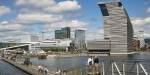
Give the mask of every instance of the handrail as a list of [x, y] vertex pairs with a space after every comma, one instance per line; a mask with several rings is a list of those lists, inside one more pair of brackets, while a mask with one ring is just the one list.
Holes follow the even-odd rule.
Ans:
[[[114, 60], [110, 59], [111, 60], [108, 59], [107, 61], [115, 62], [150, 62], [150, 60], [142, 59], [118, 59]], [[107, 62], [105, 61], [107, 60], [100, 60], [100, 62]]]
[[[113, 63], [117, 70], [119, 74], [119, 75], [123, 75], [122, 74], [115, 61], [114, 63]], [[112, 66], [113, 66], [113, 65], [112, 64]]]
[[149, 75], [148, 74], [146, 70], [140, 62], [139, 64], [145, 74], [145, 75]]

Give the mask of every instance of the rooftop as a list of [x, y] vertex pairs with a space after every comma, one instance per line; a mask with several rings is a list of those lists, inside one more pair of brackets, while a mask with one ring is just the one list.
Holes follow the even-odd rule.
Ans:
[[106, 4], [111, 3], [122, 2], [121, 0], [103, 0], [97, 3], [98, 4]]

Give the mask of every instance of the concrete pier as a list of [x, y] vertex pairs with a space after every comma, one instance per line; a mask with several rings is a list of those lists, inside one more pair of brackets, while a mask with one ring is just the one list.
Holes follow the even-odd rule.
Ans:
[[30, 64], [29, 66], [23, 65], [16, 63], [13, 61], [3, 58], [2, 60], [12, 65], [21, 70], [30, 75], [44, 75], [40, 73], [39, 74], [38, 69], [31, 68]]

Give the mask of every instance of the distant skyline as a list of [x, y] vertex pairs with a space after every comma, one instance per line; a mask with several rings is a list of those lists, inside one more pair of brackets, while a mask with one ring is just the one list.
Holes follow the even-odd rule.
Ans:
[[[0, 0], [0, 40], [7, 39], [16, 39], [20, 37], [18, 36], [31, 34], [40, 35], [42, 31], [47, 32], [46, 34], [45, 32], [45, 38], [54, 38], [54, 31], [55, 29], [59, 29], [62, 27], [67, 27], [65, 26], [71, 27], [73, 31], [72, 32], [76, 29], [82, 29], [86, 30], [86, 39], [90, 40], [92, 39], [96, 39], [103, 38], [103, 20], [100, 9], [99, 8], [97, 4], [98, 2], [107, 1], [116, 1], [114, 0], [41, 0]], [[122, 0], [123, 4], [127, 11], [132, 21], [132, 24], [136, 35], [139, 30], [144, 30], [144, 36], [146, 37], [150, 37], [150, 0]]]

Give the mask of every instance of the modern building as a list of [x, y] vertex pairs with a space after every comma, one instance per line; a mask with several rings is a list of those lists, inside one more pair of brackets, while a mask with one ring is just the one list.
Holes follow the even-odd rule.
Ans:
[[133, 50], [132, 46], [133, 30], [131, 22], [127, 13], [127, 12], [123, 6], [121, 2], [109, 2], [107, 3], [100, 3], [98, 4], [101, 10], [103, 16], [104, 22], [104, 39], [106, 40], [110, 40], [111, 42], [111, 49], [110, 54], [127, 54]]
[[55, 30], [55, 39], [63, 39], [70, 38], [71, 34], [70, 35], [71, 31], [70, 27], [64, 27], [66, 28], [62, 28], [61, 30]]
[[59, 48], [63, 49], [67, 51], [70, 46], [70, 45], [72, 41], [73, 40], [67, 39], [51, 39], [53, 40], [49, 40], [41, 42], [40, 43], [39, 47], [43, 50], [48, 49]]
[[75, 47], [79, 50], [84, 50], [86, 46], [85, 43], [85, 30], [75, 30]]
[[55, 30], [55, 39], [62, 39], [63, 38], [62, 35], [63, 34], [61, 30]]

